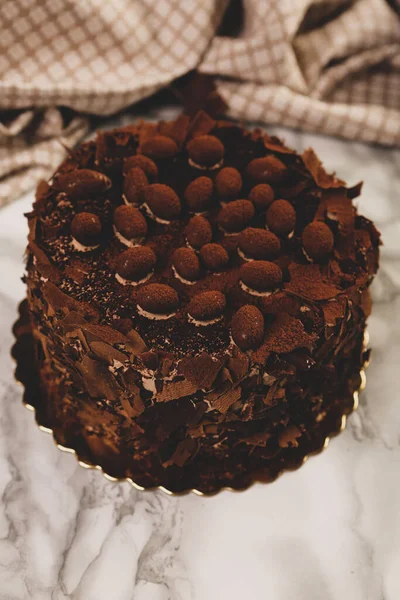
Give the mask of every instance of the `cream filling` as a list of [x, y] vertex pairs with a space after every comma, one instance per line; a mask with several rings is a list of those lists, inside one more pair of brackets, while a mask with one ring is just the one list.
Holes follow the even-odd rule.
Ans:
[[145, 282], [153, 275], [153, 271], [150, 272], [150, 273], [140, 280], [136, 281], [128, 280], [122, 277], [117, 273], [115, 275], [116, 280], [121, 284], [125, 286], [127, 285], [136, 286]]
[[207, 320], [201, 321], [203, 320], [198, 320], [194, 318], [189, 314], [188, 315], [188, 321], [196, 326], [208, 326], [216, 323], [221, 321], [223, 317], [222, 316], [214, 318], [214, 319]]
[[166, 320], [174, 316], [177, 313], [163, 314], [157, 314], [149, 312], [143, 309], [138, 305], [137, 304], [137, 309], [139, 314], [144, 317], [153, 320]]
[[156, 216], [150, 208], [147, 203], [145, 203], [142, 205], [147, 215], [158, 223], [163, 224], [170, 224], [171, 222], [171, 220], [161, 219], [162, 218]]
[[202, 170], [214, 170], [219, 168], [223, 164], [224, 160], [222, 159], [218, 162], [211, 166], [207, 166], [201, 165], [195, 162], [191, 159], [189, 158], [188, 163], [189, 161], [189, 165], [195, 168]]
[[101, 245], [99, 244], [92, 246], [85, 246], [77, 241], [73, 236], [72, 239], [71, 243], [74, 249], [80, 252], [88, 252], [96, 249]]
[[152, 392], [153, 394], [157, 392], [156, 391], [155, 377], [148, 377], [142, 376], [142, 384], [144, 388], [148, 391]]
[[172, 266], [172, 270], [176, 278], [183, 283], [189, 285], [193, 285], [197, 282], [195, 281], [190, 281], [184, 278], [179, 275], [175, 268], [175, 266]]
[[275, 288], [274, 290], [268, 291], [263, 291], [261, 292], [253, 289], [247, 286], [241, 281], [240, 280], [239, 284], [242, 289], [251, 295], [261, 297], [267, 297], [279, 291], [279, 288]]
[[254, 260], [253, 258], [249, 257], [243, 253], [243, 252], [238, 246], [237, 250], [238, 254], [241, 258], [247, 262]]
[[113, 225], [113, 230], [116, 237], [120, 242], [126, 246], [131, 247], [138, 246], [142, 242], [144, 238], [143, 237], [139, 238], [134, 238], [130, 240], [126, 238], [116, 229], [115, 225]]

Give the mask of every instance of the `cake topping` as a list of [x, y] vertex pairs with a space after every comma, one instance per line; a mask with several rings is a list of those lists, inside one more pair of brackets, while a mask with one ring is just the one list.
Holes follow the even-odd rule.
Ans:
[[145, 237], [147, 233], [147, 223], [145, 218], [138, 209], [131, 205], [122, 205], [117, 207], [114, 213], [114, 225], [117, 232], [124, 238], [123, 242], [130, 241], [139, 241]]
[[318, 221], [313, 221], [306, 226], [302, 235], [302, 244], [307, 257], [313, 260], [318, 261], [327, 257], [331, 254], [334, 244], [334, 238], [331, 230], [324, 222]]
[[213, 135], [201, 135], [194, 138], [188, 142], [187, 147], [188, 152], [191, 163], [195, 166], [206, 167], [210, 168], [220, 163], [224, 156], [224, 147], [221, 141]]
[[246, 257], [257, 259], [272, 259], [278, 256], [280, 249], [280, 242], [278, 237], [273, 233], [267, 230], [249, 227], [242, 232], [239, 237], [239, 249], [243, 254]]
[[288, 235], [292, 233], [296, 224], [296, 213], [292, 205], [287, 200], [277, 200], [272, 203], [266, 214], [266, 222], [269, 229], [278, 235]]
[[185, 230], [186, 237], [189, 244], [195, 249], [199, 249], [206, 244], [210, 243], [212, 239], [212, 230], [209, 221], [202, 216], [193, 216], [189, 221], [187, 226]]
[[254, 261], [246, 263], [241, 267], [240, 274], [240, 280], [249, 288], [261, 292], [275, 289], [282, 283], [282, 272], [279, 266], [269, 261], [263, 261]]
[[249, 194], [249, 200], [251, 200], [255, 206], [257, 210], [265, 210], [274, 202], [275, 196], [274, 191], [270, 185], [262, 183], [258, 184], [252, 188]]
[[191, 212], [203, 212], [209, 207], [213, 192], [213, 183], [210, 177], [202, 176], [193, 180], [187, 187], [184, 193], [184, 198]]
[[211, 271], [219, 271], [227, 265], [229, 261], [229, 257], [227, 252], [224, 247], [219, 244], [213, 243], [208, 243], [201, 248], [200, 252], [200, 256], [203, 262], [207, 269]]
[[170, 138], [166, 136], [160, 135], [156, 135], [143, 141], [140, 147], [141, 153], [149, 158], [157, 160], [170, 158], [176, 155], [178, 151], [178, 147], [175, 141]]
[[159, 284], [155, 283], [144, 286], [138, 291], [137, 298], [138, 306], [142, 309], [141, 314], [150, 318], [153, 315], [158, 315], [169, 316], [175, 311], [179, 303], [178, 293], [170, 286], [165, 284]]
[[71, 232], [74, 239], [85, 247], [92, 247], [98, 245], [100, 238], [102, 229], [100, 220], [98, 216], [92, 213], [86, 212], [83, 212], [76, 214], [71, 223]]
[[149, 275], [153, 270], [156, 263], [156, 257], [151, 248], [144, 246], [136, 246], [126, 250], [118, 257], [117, 264], [117, 274], [124, 280], [139, 282]]
[[271, 326], [267, 329], [264, 342], [265, 348], [269, 351], [280, 353], [287, 353], [302, 347], [311, 349], [317, 336], [308, 334], [304, 329], [302, 322], [298, 319], [288, 314], [282, 313], [276, 316], [274, 321]]
[[148, 180], [146, 175], [144, 171], [139, 167], [132, 167], [126, 176], [124, 181], [123, 188], [123, 192], [125, 196], [127, 202], [133, 204], [139, 204], [142, 200], [143, 193], [143, 189], [148, 185]]
[[143, 191], [143, 199], [153, 216], [157, 218], [162, 222], [168, 222], [179, 217], [181, 206], [180, 201], [175, 191], [167, 185], [157, 183], [146, 186]]
[[243, 305], [236, 313], [233, 317], [231, 325], [232, 331], [232, 336], [234, 341], [239, 348], [243, 350], [248, 350], [257, 348], [262, 342], [264, 333], [264, 319], [262, 314], [258, 308], [253, 305]]
[[248, 165], [246, 171], [249, 177], [254, 181], [260, 183], [280, 183], [287, 173], [287, 169], [284, 163], [276, 157], [271, 155], [265, 157], [253, 159]]
[[156, 182], [158, 174], [158, 169], [156, 164], [151, 159], [146, 156], [142, 154], [137, 154], [129, 157], [125, 159], [123, 167], [123, 174], [127, 175], [128, 173], [133, 167], [137, 167], [143, 170], [147, 177], [150, 182]]
[[188, 312], [191, 317], [197, 321], [202, 321], [204, 322], [211, 321], [221, 316], [226, 306], [226, 300], [224, 294], [215, 290], [201, 292], [192, 298], [188, 306]]
[[298, 296], [306, 299], [317, 300], [324, 300], [332, 298], [339, 294], [341, 290], [329, 281], [322, 275], [319, 264], [299, 264], [293, 263], [289, 266], [290, 280], [285, 286], [285, 289]]
[[192, 282], [196, 281], [199, 277], [200, 273], [200, 265], [199, 260], [195, 252], [192, 249], [183, 247], [176, 250], [173, 255], [172, 260], [173, 265], [178, 275], [185, 280]]
[[217, 191], [220, 196], [224, 199], [231, 199], [237, 197], [242, 187], [242, 178], [240, 173], [237, 169], [230, 167], [224, 167], [217, 175], [215, 181]]
[[108, 190], [112, 184], [111, 180], [104, 174], [90, 169], [78, 169], [58, 175], [54, 185], [55, 185], [56, 189], [67, 194], [71, 200], [75, 200], [98, 195]]
[[225, 231], [229, 233], [233, 233], [242, 231], [254, 216], [254, 205], [248, 200], [240, 199], [229, 203], [222, 208], [218, 215], [217, 220], [219, 226]]

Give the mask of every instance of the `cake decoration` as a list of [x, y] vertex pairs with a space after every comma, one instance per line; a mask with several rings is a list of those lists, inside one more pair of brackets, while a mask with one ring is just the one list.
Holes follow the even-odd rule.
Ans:
[[280, 251], [280, 242], [278, 237], [272, 232], [258, 228], [248, 227], [239, 235], [238, 246], [240, 255], [246, 259], [272, 259], [277, 257]]
[[170, 318], [175, 312], [179, 303], [179, 298], [177, 292], [171, 286], [164, 284], [149, 284], [139, 289], [137, 295], [137, 303], [141, 314], [147, 318], [160, 319]]
[[217, 137], [210, 135], [199, 135], [188, 142], [187, 147], [189, 158], [189, 163], [193, 166], [204, 169], [207, 168], [212, 169], [217, 168], [221, 164], [225, 151], [223, 144]]
[[238, 196], [241, 190], [242, 186], [242, 178], [240, 172], [235, 168], [229, 167], [225, 167], [220, 170], [217, 174], [215, 180], [216, 188], [219, 195], [222, 199], [232, 199]]
[[117, 260], [116, 275], [117, 280], [123, 284], [137, 284], [146, 281], [151, 274], [156, 264], [156, 256], [151, 248], [144, 246], [137, 246], [128, 249], [121, 253]]
[[147, 177], [145, 173], [141, 168], [137, 167], [132, 167], [125, 177], [123, 187], [124, 198], [127, 203], [139, 205], [141, 203], [143, 195], [143, 190], [149, 184]]
[[229, 261], [229, 256], [225, 248], [219, 244], [215, 243], [208, 243], [203, 246], [200, 250], [200, 256], [202, 261], [206, 268], [212, 271], [216, 272], [221, 270], [225, 268]]
[[156, 135], [143, 141], [140, 147], [140, 152], [144, 155], [154, 160], [161, 159], [167, 159], [175, 156], [178, 151], [177, 145], [175, 141], [169, 137], [162, 135]]
[[59, 444], [79, 446], [79, 454], [116, 477], [128, 476], [144, 487], [161, 484], [174, 491], [191, 487], [207, 492], [225, 485], [236, 487], [257, 477], [270, 481], [284, 466], [299, 464], [351, 409], [353, 391], [359, 387], [359, 372], [365, 357], [362, 347], [366, 319], [371, 309], [369, 287], [378, 267], [380, 235], [370, 221], [358, 214], [351, 200], [361, 192], [361, 185], [349, 188], [335, 176], [328, 174], [310, 151], [301, 156], [259, 130], [249, 132], [237, 123], [215, 120], [202, 112], [190, 120], [185, 115], [170, 123], [138, 123], [106, 132], [74, 149], [47, 185], [41, 185], [29, 220], [29, 242], [27, 264], [28, 302], [46, 423], [57, 432]]
[[186, 238], [188, 243], [195, 249], [199, 249], [206, 244], [210, 243], [212, 239], [212, 229], [210, 224], [208, 220], [202, 216], [193, 216], [189, 221], [185, 230]]
[[188, 306], [188, 315], [198, 324], [211, 324], [221, 317], [226, 305], [226, 298], [221, 292], [213, 290], [202, 292], [192, 298]]
[[126, 246], [131, 246], [140, 242], [144, 239], [147, 233], [147, 223], [145, 218], [141, 212], [138, 209], [131, 205], [120, 205], [115, 209], [113, 218], [114, 224], [114, 232], [118, 239]]
[[334, 238], [331, 230], [326, 224], [320, 221], [313, 221], [306, 226], [302, 234], [302, 242], [304, 251], [308, 259], [318, 261], [326, 258], [331, 254], [334, 244]]
[[217, 222], [222, 230], [229, 233], [236, 233], [242, 231], [254, 216], [254, 206], [249, 200], [243, 199], [238, 199], [222, 207], [218, 215]]
[[266, 294], [270, 293], [280, 285], [282, 281], [282, 272], [279, 266], [272, 262], [260, 260], [255, 260], [250, 262], [246, 262], [240, 269], [240, 278], [243, 289], [252, 293], [256, 292]]
[[127, 157], [124, 161], [123, 166], [123, 175], [127, 175], [132, 168], [140, 168], [146, 175], [150, 183], [156, 182], [158, 175], [158, 169], [156, 163], [148, 157], [144, 155], [139, 154]]
[[173, 255], [172, 258], [173, 267], [178, 278], [185, 283], [193, 284], [197, 280], [199, 279], [200, 273], [200, 263], [197, 255], [191, 248], [183, 247], [176, 250]]
[[285, 236], [291, 235], [293, 233], [296, 223], [296, 213], [291, 203], [286, 200], [280, 199], [282, 200], [277, 200], [272, 203], [266, 214], [266, 221], [267, 225], [271, 231], [278, 235]]
[[253, 305], [244, 305], [236, 312], [232, 319], [232, 337], [237, 346], [243, 350], [248, 350], [257, 348], [262, 342], [264, 334], [264, 317], [258, 308]]
[[273, 188], [269, 184], [261, 183], [254, 186], [251, 190], [249, 194], [249, 200], [253, 202], [254, 205], [257, 210], [265, 210], [275, 201], [275, 196]]
[[88, 169], [78, 169], [59, 174], [55, 181], [55, 186], [58, 191], [65, 192], [71, 200], [75, 200], [87, 197], [95, 196], [106, 192], [112, 185], [111, 181], [107, 176], [100, 172]]
[[181, 206], [179, 198], [174, 190], [170, 187], [166, 185], [158, 183], [147, 185], [143, 190], [143, 195], [144, 205], [149, 215], [160, 223], [167, 223], [179, 217]]
[[265, 183], [269, 184], [278, 183], [284, 178], [287, 172], [287, 169], [284, 163], [278, 158], [272, 155], [267, 156], [254, 159], [248, 164], [246, 171], [251, 180], [257, 183]]
[[[74, 216], [71, 225], [71, 232], [74, 241], [79, 243], [74, 245], [76, 249], [82, 249], [83, 251], [97, 247], [99, 245], [102, 228], [100, 220], [98, 216], [92, 213], [86, 212], [81, 212]], [[84, 248], [80, 248], [81, 245]]]
[[208, 177], [202, 176], [193, 180], [187, 187], [184, 193], [184, 197], [187, 205], [191, 212], [200, 213], [206, 211], [209, 207], [212, 199], [213, 191], [213, 181]]

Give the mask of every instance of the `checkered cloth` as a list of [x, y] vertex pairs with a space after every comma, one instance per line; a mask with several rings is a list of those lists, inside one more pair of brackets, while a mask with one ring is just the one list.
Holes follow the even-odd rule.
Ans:
[[48, 177], [71, 146], [84, 136], [88, 129], [88, 114], [109, 115], [151, 94], [192, 69], [214, 75], [218, 91], [228, 106], [228, 114], [233, 117], [282, 124], [359, 140], [390, 145], [400, 144], [400, 19], [387, 0], [243, 0], [243, 28], [236, 37], [221, 37], [217, 33], [229, 0], [44, 0], [0, 0], [0, 205], [21, 194], [42, 177]]

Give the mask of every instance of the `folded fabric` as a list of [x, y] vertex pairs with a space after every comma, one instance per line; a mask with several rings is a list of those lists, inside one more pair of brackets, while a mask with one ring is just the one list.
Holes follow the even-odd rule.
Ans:
[[231, 117], [286, 125], [363, 141], [392, 145], [400, 144], [400, 20], [394, 8], [384, 0], [242, 0], [242, 28], [235, 37], [218, 35], [219, 28], [229, 2], [224, 0], [116, 0], [110, 3], [99, 0], [8, 0], [0, 3], [0, 205], [19, 195], [33, 185], [38, 178], [49, 176], [69, 148], [88, 131], [89, 123], [87, 114], [110, 115], [153, 93], [193, 69], [215, 76], [215, 83]]

